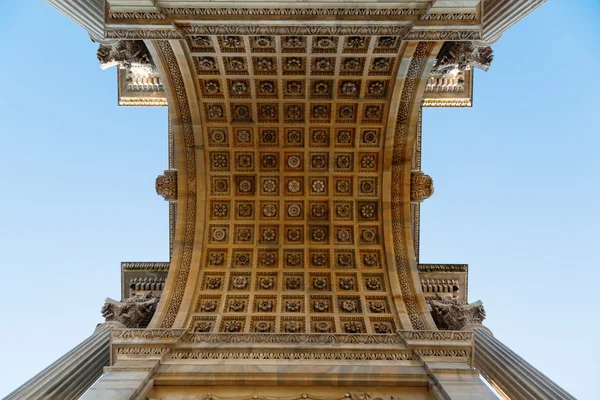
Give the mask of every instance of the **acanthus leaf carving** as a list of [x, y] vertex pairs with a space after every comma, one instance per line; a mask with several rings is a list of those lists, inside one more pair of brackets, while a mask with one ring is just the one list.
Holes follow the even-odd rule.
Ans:
[[468, 304], [458, 299], [450, 297], [438, 297], [429, 301], [433, 317], [439, 329], [460, 330], [467, 326], [475, 324], [481, 324], [486, 316], [482, 301], [478, 301]]
[[177, 201], [177, 170], [165, 170], [163, 175], [159, 175], [156, 179], [155, 187], [158, 195], [162, 196], [165, 200], [170, 201]]
[[98, 49], [97, 56], [99, 62], [102, 69], [106, 69], [113, 66], [118, 66], [118, 68], [131, 70], [134, 75], [157, 75], [156, 68], [148, 49], [142, 40], [117, 40], [116, 42], [107, 45], [101, 44]]
[[147, 327], [155, 311], [160, 298], [148, 294], [146, 295], [138, 295], [119, 301], [114, 300], [110, 298], [106, 298], [105, 303], [100, 311], [106, 322], [113, 321], [118, 322], [129, 328], [143, 328]]
[[433, 181], [431, 177], [425, 174], [421, 171], [411, 171], [410, 199], [412, 203], [421, 202], [430, 197], [434, 192]]
[[439, 53], [434, 66], [431, 71], [431, 75], [438, 76], [456, 75], [459, 72], [471, 69], [473, 67], [477, 67], [487, 72], [493, 60], [493, 52], [490, 46], [476, 46], [473, 42], [465, 41], [458, 42], [456, 41], [447, 41], [442, 47]]

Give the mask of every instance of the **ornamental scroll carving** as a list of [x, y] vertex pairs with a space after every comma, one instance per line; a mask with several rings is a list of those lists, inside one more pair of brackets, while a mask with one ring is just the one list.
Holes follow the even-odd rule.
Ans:
[[490, 46], [479, 46], [467, 41], [463, 42], [447, 41], [442, 47], [439, 53], [434, 66], [431, 71], [431, 75], [436, 76], [456, 75], [458, 72], [468, 70], [474, 67], [487, 71], [493, 60], [493, 52]]
[[113, 321], [118, 322], [129, 328], [143, 328], [147, 327], [155, 311], [160, 298], [147, 294], [149, 295], [139, 295], [128, 298], [121, 301], [117, 301], [107, 297], [101, 311], [102, 315], [106, 322]]
[[157, 194], [161, 196], [168, 201], [177, 201], [177, 170], [165, 170], [163, 175], [159, 175], [156, 179], [156, 183], [155, 186]]
[[433, 181], [431, 177], [425, 174], [421, 171], [412, 171], [411, 174], [410, 197], [410, 201], [414, 203], [421, 202], [430, 197], [434, 192]]
[[[362, 393], [348, 392], [341, 397], [319, 397], [308, 394], [304, 394], [288, 397], [281, 397], [258, 395], [239, 397], [227, 397], [217, 396], [211, 393], [206, 393], [205, 395], [197, 397], [200, 400], [402, 400], [399, 397], [387, 395], [380, 396], [371, 394], [367, 392]], [[154, 398], [148, 397], [147, 400], [163, 400]]]
[[460, 300], [448, 297], [439, 297], [436, 299], [429, 299], [432, 315], [439, 329], [460, 330], [469, 325], [482, 323], [486, 316], [485, 310], [481, 301], [477, 301], [473, 303], [468, 304]]

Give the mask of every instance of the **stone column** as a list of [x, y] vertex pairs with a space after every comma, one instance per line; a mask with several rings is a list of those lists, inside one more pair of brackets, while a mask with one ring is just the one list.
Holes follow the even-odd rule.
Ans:
[[104, 39], [104, 18], [105, 0], [45, 0], [50, 4], [66, 16], [85, 29], [95, 41], [102, 42]]
[[109, 365], [110, 353], [109, 347], [111, 326], [123, 328], [124, 326], [115, 322], [108, 322], [98, 326], [92, 335], [7, 396], [4, 400], [36, 400], [40, 399], [51, 400], [74, 400], [79, 398], [102, 374], [104, 366]]
[[576, 399], [493, 336], [490, 330], [481, 324], [485, 317], [485, 311], [480, 300], [469, 305], [455, 298], [440, 298], [428, 300], [438, 328], [443, 329], [473, 331], [475, 343], [475, 365], [487, 381], [505, 398], [513, 400], [574, 400]]
[[475, 364], [487, 381], [500, 393], [509, 399], [528, 400], [558, 400], [565, 399], [574, 400], [576, 399], [501, 342], [483, 325], [470, 325], [462, 329], [474, 331], [475, 343]]

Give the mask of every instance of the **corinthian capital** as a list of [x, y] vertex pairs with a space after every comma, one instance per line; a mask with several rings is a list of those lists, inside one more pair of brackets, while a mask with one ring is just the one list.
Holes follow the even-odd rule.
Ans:
[[431, 74], [437, 76], [454, 75], [461, 71], [469, 70], [474, 67], [487, 71], [493, 60], [493, 52], [490, 46], [480, 46], [476, 45], [472, 42], [458, 42], [448, 41], [442, 47], [439, 53], [434, 66], [431, 71]]
[[155, 311], [160, 298], [149, 295], [144, 296], [135, 296], [119, 301], [107, 298], [101, 312], [106, 322], [114, 321], [122, 324], [128, 328], [143, 328], [147, 327]]
[[468, 304], [457, 299], [449, 298], [440, 298], [436, 299], [430, 299], [429, 302], [434, 319], [439, 329], [460, 330], [470, 325], [481, 324], [485, 318], [486, 314], [482, 302], [478, 301]]
[[148, 49], [142, 40], [119, 40], [110, 44], [101, 44], [98, 49], [97, 53], [97, 57], [100, 63], [101, 68], [104, 69], [114, 66], [121, 68], [130, 70], [133, 74], [142, 75], [152, 75], [156, 70]]

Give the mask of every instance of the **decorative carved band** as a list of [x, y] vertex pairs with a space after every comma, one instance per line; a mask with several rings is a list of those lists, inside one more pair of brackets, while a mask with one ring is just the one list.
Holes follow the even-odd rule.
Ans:
[[108, 28], [106, 34], [107, 38], [114, 39], [142, 39], [146, 40], [153, 39], [163, 40], [168, 39], [182, 39], [187, 35], [331, 35], [335, 36], [350, 35], [384, 35], [399, 36], [405, 41], [472, 41], [481, 39], [481, 32], [473, 30], [435, 30], [409, 31], [410, 27], [403, 23], [399, 23], [395, 25], [328, 25], [324, 24], [316, 25], [248, 25], [236, 24], [212, 25], [203, 23], [202, 25], [176, 25], [177, 29], [170, 28], [154, 29], [128, 29]]
[[164, 271], [168, 271], [169, 267], [169, 262], [121, 262], [121, 271], [130, 270], [151, 270]]
[[392, 163], [392, 191], [391, 195], [392, 207], [392, 229], [397, 271], [399, 278], [404, 302], [413, 328], [419, 330], [425, 330], [426, 326], [419, 312], [416, 299], [416, 294], [409, 276], [409, 263], [404, 241], [403, 222], [405, 217], [403, 213], [403, 202], [401, 184], [401, 177], [403, 173], [403, 158], [406, 141], [410, 110], [416, 95], [417, 85], [427, 61], [427, 57], [432, 51], [434, 43], [422, 42], [418, 44], [408, 69], [401, 95], [395, 130]]
[[119, 106], [130, 107], [167, 107], [168, 105], [166, 99], [162, 98], [127, 98], [119, 97]]
[[419, 264], [418, 267], [419, 272], [468, 272], [468, 264]]
[[472, 107], [472, 99], [469, 98], [465, 99], [446, 99], [440, 98], [438, 99], [425, 99], [422, 104], [423, 107], [441, 108], [448, 107]]
[[174, 352], [169, 354], [169, 359], [208, 359], [212, 360], [219, 359], [268, 360], [350, 360], [354, 361], [358, 360], [373, 361], [396, 361], [415, 360], [414, 355], [409, 352], [401, 353], [396, 352], [392, 353], [386, 353], [346, 352], [329, 352], [307, 351], [295, 351], [291, 352], [286, 349], [286, 351], [251, 352], [237, 351], [227, 351], [223, 350], [217, 351], [182, 351]]
[[395, 334], [280, 334], [232, 333], [191, 333], [184, 329], [113, 329], [111, 333], [112, 339], [120, 340], [127, 339], [175, 339], [184, 343], [236, 344], [247, 343], [278, 344], [372, 344], [380, 345], [402, 344], [407, 340], [430, 341], [444, 341], [448, 340], [459, 341], [471, 341], [474, 333], [463, 331], [424, 331], [405, 330], [399, 331]]
[[191, 265], [195, 232], [197, 195], [196, 182], [196, 164], [192, 118], [182, 75], [175, 55], [168, 41], [158, 41], [157, 46], [166, 64], [166, 68], [170, 78], [171, 88], [174, 94], [174, 109], [178, 112], [183, 135], [184, 161], [186, 170], [190, 172], [187, 175], [187, 187], [186, 210], [180, 212], [185, 212], [186, 216], [183, 239], [181, 243], [182, 248], [176, 276], [169, 278], [175, 280], [172, 297], [164, 299], [168, 302], [164, 318], [158, 323], [161, 328], [170, 328], [174, 323], [182, 301]]

